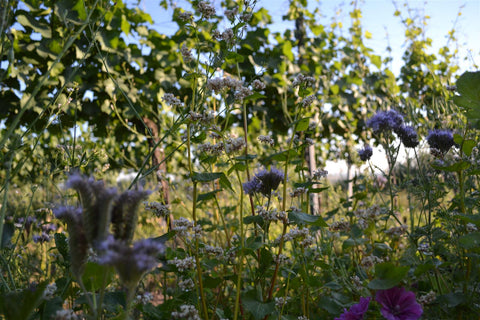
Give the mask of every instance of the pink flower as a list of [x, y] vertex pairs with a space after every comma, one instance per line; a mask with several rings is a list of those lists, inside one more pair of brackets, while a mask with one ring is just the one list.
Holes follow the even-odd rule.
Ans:
[[387, 320], [415, 320], [419, 319], [423, 312], [422, 307], [417, 303], [414, 292], [407, 291], [402, 287], [394, 287], [390, 289], [378, 291], [376, 295], [376, 301], [382, 305], [381, 313]]
[[341, 314], [339, 318], [335, 318], [335, 320], [362, 320], [364, 316], [364, 315], [368, 309], [369, 303], [371, 298], [369, 297], [365, 298], [361, 296], [359, 303], [354, 305], [347, 311], [346, 307], [343, 314]]

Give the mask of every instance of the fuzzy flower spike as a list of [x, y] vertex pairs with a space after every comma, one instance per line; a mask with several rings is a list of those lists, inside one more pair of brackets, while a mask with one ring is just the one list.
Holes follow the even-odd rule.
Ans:
[[367, 126], [373, 129], [374, 133], [377, 134], [384, 132], [395, 131], [393, 132], [398, 133], [403, 124], [404, 120], [402, 115], [395, 110], [389, 110], [387, 111], [381, 111], [377, 112], [374, 116], [367, 121]]
[[427, 141], [431, 149], [436, 150], [442, 154], [444, 154], [448, 152], [452, 146], [456, 145], [455, 144], [452, 131], [448, 130], [440, 129], [435, 129], [431, 131], [427, 137]]
[[381, 290], [376, 293], [376, 301], [382, 305], [381, 314], [388, 320], [416, 320], [420, 318], [423, 312], [422, 308], [419, 303], [417, 303], [414, 292], [406, 291], [403, 287], [394, 287], [387, 290]]
[[113, 236], [109, 236], [108, 239], [103, 242], [100, 249], [104, 252], [99, 258], [99, 264], [114, 266], [118, 272], [121, 280], [127, 288], [135, 288], [144, 273], [156, 267], [158, 264], [156, 257], [164, 251], [164, 245], [151, 239], [146, 239], [140, 240], [134, 243], [133, 246], [129, 246], [125, 241], [120, 240], [116, 240]]

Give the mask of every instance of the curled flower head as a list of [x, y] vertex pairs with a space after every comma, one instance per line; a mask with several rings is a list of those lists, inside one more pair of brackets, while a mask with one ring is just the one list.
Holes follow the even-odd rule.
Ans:
[[420, 318], [423, 312], [422, 308], [419, 303], [417, 303], [414, 292], [406, 291], [403, 287], [394, 287], [390, 289], [377, 291], [375, 300], [382, 305], [381, 314], [388, 320], [415, 320]]
[[431, 131], [430, 131], [428, 136], [427, 137], [427, 141], [430, 147], [430, 148], [438, 150], [442, 153], [444, 153], [448, 152], [451, 147], [455, 144], [452, 131], [448, 130], [440, 129], [435, 129]]
[[381, 111], [377, 112], [374, 116], [367, 121], [367, 126], [373, 129], [374, 133], [379, 134], [377, 133], [392, 131], [396, 132], [400, 129], [403, 124], [403, 116], [395, 110], [390, 110], [386, 111]]
[[370, 159], [373, 154], [373, 150], [372, 149], [369, 145], [365, 145], [363, 149], [358, 150], [358, 154], [360, 158], [362, 161], [366, 161]]
[[359, 303], [352, 306], [349, 308], [348, 312], [346, 308], [345, 307], [343, 315], [342, 313], [339, 318], [335, 318], [335, 320], [360, 320], [364, 319], [364, 314], [367, 312], [371, 298], [370, 297], [364, 298], [366, 297], [361, 297]]
[[279, 185], [284, 179], [284, 173], [279, 170], [273, 167], [270, 171], [264, 170], [258, 172], [252, 180], [243, 184], [244, 191], [246, 194], [261, 193], [265, 196], [270, 196], [272, 191], [277, 189]]
[[415, 148], [419, 144], [417, 132], [415, 130], [412, 126], [402, 126], [398, 129], [397, 133], [402, 142], [406, 148]]

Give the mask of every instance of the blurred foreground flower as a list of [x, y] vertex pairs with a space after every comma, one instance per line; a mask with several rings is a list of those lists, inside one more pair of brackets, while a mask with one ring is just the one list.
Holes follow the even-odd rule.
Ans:
[[423, 312], [421, 305], [416, 300], [414, 292], [407, 291], [402, 287], [394, 287], [390, 289], [378, 291], [375, 300], [382, 305], [381, 313], [387, 320], [415, 320], [420, 318]]
[[359, 303], [352, 306], [349, 308], [348, 312], [346, 308], [345, 307], [343, 315], [342, 313], [339, 318], [335, 318], [335, 320], [360, 320], [364, 319], [364, 314], [367, 312], [371, 298], [370, 297], [364, 298], [366, 297], [361, 297]]
[[362, 161], [366, 161], [370, 159], [373, 154], [373, 150], [372, 149], [369, 145], [365, 145], [363, 149], [358, 150], [358, 154], [360, 158]]
[[438, 150], [441, 154], [445, 154], [455, 144], [453, 134], [450, 130], [439, 129], [435, 129], [431, 131], [427, 137], [427, 141], [431, 149]]

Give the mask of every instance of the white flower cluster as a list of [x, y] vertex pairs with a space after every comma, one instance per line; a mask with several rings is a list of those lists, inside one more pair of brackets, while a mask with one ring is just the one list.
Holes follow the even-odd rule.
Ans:
[[427, 305], [433, 303], [436, 299], [436, 293], [433, 291], [431, 291], [426, 294], [419, 297], [418, 302], [423, 305]]
[[210, 255], [213, 255], [218, 259], [222, 258], [224, 253], [223, 248], [214, 246], [206, 245], [205, 244], [204, 251], [204, 252]]
[[288, 297], [274, 297], [275, 305], [277, 308], [282, 308], [291, 298], [287, 296]]
[[188, 278], [188, 279], [181, 280], [178, 284], [179, 287], [181, 291], [188, 292], [192, 290], [195, 286], [195, 285], [192, 279]]
[[253, 88], [256, 90], [262, 90], [266, 88], [266, 85], [261, 81], [257, 79], [255, 79], [252, 84]]
[[190, 49], [184, 44], [183, 44], [180, 50], [185, 63], [187, 63], [193, 60], [194, 58]]
[[341, 219], [341, 220], [333, 222], [329, 227], [329, 230], [335, 232], [346, 232], [350, 230], [351, 228], [350, 223], [342, 218]]
[[64, 310], [63, 308], [62, 310], [58, 310], [55, 314], [53, 319], [56, 320], [79, 320], [80, 318], [80, 317], [76, 315], [72, 309]]
[[219, 93], [223, 90], [226, 89], [230, 89], [237, 90], [243, 86], [243, 83], [240, 81], [230, 77], [221, 78], [217, 77], [217, 78], [208, 79], [207, 82], [207, 88], [210, 90], [214, 91], [215, 93]]
[[407, 229], [408, 229], [407, 225], [402, 225], [398, 227], [393, 227], [385, 231], [386, 232], [384, 233], [393, 238], [397, 238], [401, 236], [406, 233]]
[[182, 272], [189, 269], [193, 269], [196, 263], [195, 257], [187, 257], [184, 259], [179, 259], [176, 257], [172, 260], [168, 260], [167, 263], [170, 264], [175, 265], [178, 270], [178, 271]]
[[292, 262], [291, 259], [284, 254], [280, 254], [276, 256], [275, 255], [274, 261], [275, 259], [275, 263], [282, 264], [290, 264]]
[[320, 168], [313, 171], [312, 176], [312, 177], [314, 180], [318, 180], [322, 178], [327, 177], [328, 173], [329, 172], [325, 170]]
[[[309, 229], [307, 228], [298, 229], [297, 227], [294, 228], [289, 231], [291, 232], [286, 233], [284, 236], [284, 242], [286, 242], [299, 239], [302, 238], [307, 238], [309, 235]], [[275, 245], [276, 244], [280, 243], [281, 235], [274, 240]]]
[[290, 192], [290, 196], [293, 197], [298, 197], [309, 192], [307, 191], [310, 189], [303, 187], [299, 187]]
[[309, 106], [317, 99], [315, 95], [310, 95], [306, 97], [302, 100], [302, 103], [301, 101], [303, 107], [305, 108]]
[[260, 135], [259, 137], [258, 135], [258, 140], [262, 143], [271, 144], [269, 145], [273, 146], [275, 142], [274, 142], [273, 138], [269, 137], [271, 136], [265, 135]]
[[137, 294], [134, 301], [138, 304], [142, 304], [144, 305], [150, 302], [153, 298], [152, 294], [148, 292], [143, 292], [145, 293], [141, 293]]
[[193, 320], [201, 320], [200, 315], [199, 317], [198, 310], [192, 305], [181, 305], [180, 307], [180, 311], [176, 312], [172, 312], [171, 317], [171, 319]]
[[213, 155], [221, 155], [225, 148], [223, 142], [220, 142], [216, 144], [212, 144], [209, 142], [205, 142], [207, 143], [199, 144], [198, 147], [199, 152], [202, 152]]
[[215, 7], [213, 5], [206, 1], [200, 1], [198, 4], [198, 11], [202, 14], [205, 19], [209, 19], [215, 15], [216, 13]]
[[268, 222], [275, 221], [284, 221], [287, 219], [287, 215], [285, 211], [279, 211], [275, 208], [270, 210], [266, 210], [263, 206], [257, 206], [256, 209], [258, 215], [262, 217], [264, 221]]
[[189, 111], [189, 116], [188, 114], [189, 119], [193, 122], [200, 122], [206, 125], [210, 124], [213, 120], [214, 120], [215, 116], [214, 112], [210, 110], [202, 113], [198, 113], [193, 111]]
[[183, 21], [185, 22], [190, 21], [191, 21], [193, 17], [193, 14], [190, 12], [181, 12], [178, 14], [178, 18]]
[[165, 103], [171, 106], [182, 106], [183, 104], [181, 101], [172, 94], [170, 93], [165, 93], [162, 99]]
[[54, 295], [57, 290], [57, 288], [56, 283], [50, 283], [52, 284], [48, 284], [44, 290], [43, 295], [45, 299], [49, 299], [53, 298]]
[[235, 138], [231, 137], [227, 137], [229, 138], [225, 139], [225, 150], [227, 154], [233, 153], [241, 150], [246, 146], [245, 141], [246, 140], [242, 137]]
[[478, 229], [476, 225], [472, 223], [467, 223], [466, 228], [467, 232], [470, 232], [468, 233], [478, 231]]
[[305, 316], [300, 316], [296, 319], [299, 320], [309, 320], [309, 318]]
[[144, 202], [146, 210], [151, 211], [158, 217], [165, 217], [169, 215], [170, 213], [169, 206], [167, 205], [162, 204], [158, 202]]
[[316, 81], [314, 77], [308, 76], [304, 76], [303, 74], [299, 74], [296, 79], [292, 82], [292, 86], [295, 87], [299, 86], [303, 84], [306, 86], [312, 86], [314, 85]]
[[234, 95], [235, 99], [236, 100], [241, 102], [247, 97], [253, 94], [252, 90], [247, 87], [241, 86], [243, 87], [238, 88]]
[[355, 289], [355, 290], [359, 291], [363, 290], [364, 287], [362, 282], [360, 278], [356, 275], [352, 276], [351, 275], [350, 279], [352, 282], [353, 286]]
[[188, 230], [194, 227], [194, 223], [191, 221], [183, 217], [180, 217], [180, 218], [173, 221], [173, 225], [172, 230], [175, 231], [178, 236], [187, 237], [188, 233], [189, 234]]
[[378, 217], [386, 212], [386, 209], [381, 207], [378, 205], [374, 205], [366, 209], [360, 209], [356, 210], [354, 214], [358, 219], [358, 224], [361, 229], [365, 229], [367, 228], [370, 221], [376, 221]]
[[428, 256], [433, 254], [431, 249], [428, 243], [422, 243], [418, 245], [418, 251], [423, 254]]
[[365, 256], [361, 261], [361, 265], [368, 268], [373, 267], [375, 264], [384, 262], [384, 260], [374, 255], [369, 255], [371, 256]]
[[237, 15], [238, 11], [238, 7], [234, 7], [233, 9], [228, 10], [228, 9], [224, 11], [225, 17], [230, 20], [234, 20], [236, 15]]

